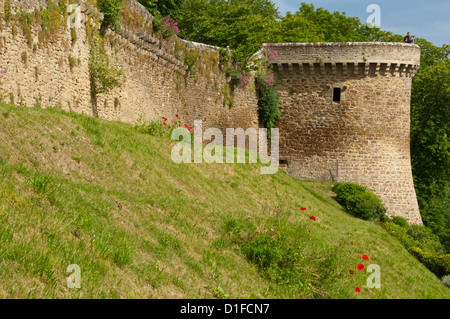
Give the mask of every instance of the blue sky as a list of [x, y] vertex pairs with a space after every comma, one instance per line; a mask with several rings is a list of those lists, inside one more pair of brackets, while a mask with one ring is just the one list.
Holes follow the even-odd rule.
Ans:
[[368, 5], [373, 4], [379, 5], [381, 12], [381, 29], [403, 35], [409, 32], [417, 37], [424, 38], [438, 46], [445, 44], [450, 44], [450, 0], [444, 0], [372, 0], [370, 1], [362, 0], [278, 0], [272, 0], [278, 7], [281, 14], [283, 15], [288, 11], [295, 14], [302, 2], [313, 3], [316, 8], [321, 7], [331, 12], [337, 11], [346, 13], [346, 16], [358, 17], [364, 24], [371, 13], [366, 12]]

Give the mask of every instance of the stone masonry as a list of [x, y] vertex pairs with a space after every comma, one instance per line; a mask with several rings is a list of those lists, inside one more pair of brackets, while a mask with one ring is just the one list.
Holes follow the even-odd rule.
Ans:
[[302, 43], [298, 44], [266, 44], [279, 52], [273, 63], [276, 75], [280, 100], [281, 118], [278, 124], [280, 131], [280, 162], [289, 174], [298, 178], [322, 181], [352, 182], [366, 186], [382, 199], [389, 215], [397, 215], [405, 217], [411, 223], [422, 223], [413, 183], [410, 158], [410, 105], [411, 81], [419, 66], [420, 56], [420, 48], [415, 45], [396, 43]]
[[[176, 37], [163, 41], [151, 34], [141, 30], [134, 30], [126, 25], [116, 32], [108, 29], [104, 38], [104, 48], [111, 61], [117, 61], [125, 70], [126, 80], [122, 86], [114, 88], [105, 94], [99, 94], [94, 101], [91, 95], [89, 64], [91, 46], [87, 33], [99, 28], [103, 15], [87, 1], [71, 1], [80, 5], [81, 23], [75, 28], [76, 40], [72, 41], [70, 28], [62, 25], [56, 36], [44, 45], [40, 39], [39, 25], [33, 25], [31, 30], [32, 40], [29, 44], [18, 21], [6, 21], [2, 18], [5, 1], [0, 0], [0, 70], [8, 70], [0, 79], [0, 96], [3, 101], [27, 106], [50, 107], [59, 107], [65, 110], [116, 121], [135, 123], [140, 119], [144, 121], [159, 120], [163, 116], [175, 121], [175, 114], [179, 114], [181, 120], [192, 125], [194, 120], [202, 119], [204, 127], [216, 127], [222, 129], [229, 127], [258, 128], [257, 98], [254, 86], [250, 85], [244, 88], [240, 86], [230, 89], [231, 85], [219, 65], [219, 48], [207, 45], [181, 40]], [[135, 19], [150, 25], [152, 17], [141, 4], [134, 0], [125, 0], [129, 11], [136, 15]], [[179, 51], [176, 55], [174, 49], [176, 41], [197, 57], [196, 72], [188, 72]], [[28, 13], [45, 6], [46, 0], [11, 0], [13, 12], [19, 12], [19, 6]], [[232, 104], [223, 102], [232, 100]]]

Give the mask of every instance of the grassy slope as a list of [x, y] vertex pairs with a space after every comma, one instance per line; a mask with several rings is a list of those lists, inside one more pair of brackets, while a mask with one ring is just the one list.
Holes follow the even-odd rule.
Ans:
[[[131, 125], [100, 120], [50, 109], [44, 110], [0, 105], [0, 297], [117, 298], [213, 298], [216, 294], [233, 298], [299, 298], [317, 296], [329, 298], [449, 298], [450, 291], [378, 224], [357, 219], [347, 215], [333, 199], [330, 183], [318, 183], [293, 179], [281, 171], [274, 175], [259, 175], [259, 165], [239, 164], [174, 164], [170, 159], [171, 143], [167, 138], [150, 136], [136, 132]], [[280, 226], [305, 259], [305, 266], [315, 277], [316, 295], [309, 294], [307, 289], [291, 289], [266, 278], [236, 249], [224, 241], [224, 221], [232, 217], [261, 229]], [[381, 289], [369, 289], [364, 285], [368, 274], [355, 270], [363, 253], [381, 267]], [[68, 289], [65, 283], [66, 269], [69, 264], [77, 264], [81, 267], [82, 289]], [[328, 275], [323, 275], [321, 267], [329, 267]], [[347, 271], [351, 268], [357, 272], [352, 277]], [[355, 286], [361, 287], [361, 294], [355, 293]], [[316, 216], [317, 222], [309, 220], [310, 215]]]

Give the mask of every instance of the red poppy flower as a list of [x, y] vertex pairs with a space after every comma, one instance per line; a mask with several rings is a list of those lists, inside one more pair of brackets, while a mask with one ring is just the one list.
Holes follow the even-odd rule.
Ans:
[[356, 287], [356, 292], [358, 293], [362, 292], [361, 291], [359, 287]]
[[301, 210], [306, 210], [306, 208], [305, 207], [301, 207]]
[[170, 129], [171, 129], [171, 126], [167, 127]]
[[352, 276], [354, 273], [354, 271], [350, 269], [349, 268], [349, 272]]
[[178, 113], [177, 115], [176, 113], [176, 117], [179, 117]]
[[366, 255], [362, 255], [362, 258], [365, 260], [369, 260], [369, 257]]
[[163, 124], [166, 125], [165, 121]]
[[364, 266], [363, 264], [358, 264], [357, 267], [358, 270], [363, 271], [365, 267]]
[[316, 221], [316, 218], [313, 216], [308, 217], [312, 220]]

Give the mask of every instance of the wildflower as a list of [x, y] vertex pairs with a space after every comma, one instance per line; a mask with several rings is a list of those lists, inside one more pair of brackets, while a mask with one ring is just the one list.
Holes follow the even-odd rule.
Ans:
[[178, 22], [175, 22], [171, 17], [170, 19], [170, 15], [166, 17], [164, 17], [160, 20], [163, 22], [164, 26], [164, 28], [163, 33], [169, 35], [170, 35], [170, 32], [174, 34], [176, 34], [180, 32], [180, 31], [177, 25], [178, 25]]
[[350, 269], [349, 268], [349, 272], [352, 276], [354, 273], [354, 271]]
[[362, 258], [365, 260], [369, 260], [369, 257], [366, 255], [362, 255]]
[[364, 266], [363, 264], [358, 264], [357, 267], [358, 270], [363, 271], [365, 267]]
[[306, 208], [305, 207], [301, 207], [301, 210], [306, 210]]
[[178, 113], [177, 115], [176, 113], [176, 117], [179, 117]]
[[359, 287], [356, 287], [356, 292], [358, 293], [362, 292], [361, 291]]
[[314, 221], [316, 221], [316, 220], [315, 216], [310, 216], [309, 218]]

